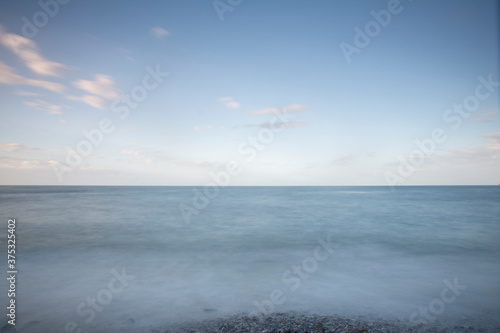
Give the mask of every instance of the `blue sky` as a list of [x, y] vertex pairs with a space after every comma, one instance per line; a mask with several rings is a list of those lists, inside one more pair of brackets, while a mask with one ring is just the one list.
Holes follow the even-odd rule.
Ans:
[[[205, 185], [218, 173], [224, 171], [229, 161], [238, 161], [241, 171], [230, 178], [229, 185], [423, 185], [500, 184], [500, 148], [498, 76], [498, 4], [494, 1], [284, 1], [245, 0], [191, 1], [111, 1], [45, 0], [0, 3], [0, 184], [169, 185]], [[95, 134], [104, 119], [113, 130]], [[130, 109], [126, 117], [116, 109], [120, 106]], [[82, 132], [95, 133], [93, 144]], [[135, 107], [128, 107], [124, 99], [128, 95]], [[443, 132], [439, 140], [431, 134], [436, 130]], [[415, 140], [428, 143], [427, 150], [418, 145]], [[155, 80], [151, 72], [163, 73]]]

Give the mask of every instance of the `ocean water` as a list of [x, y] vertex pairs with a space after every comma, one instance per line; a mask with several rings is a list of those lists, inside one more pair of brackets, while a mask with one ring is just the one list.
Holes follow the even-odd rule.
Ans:
[[[376, 316], [391, 319], [396, 318], [409, 324], [455, 323], [462, 322], [500, 325], [500, 186], [398, 187], [393, 191], [386, 187], [233, 187], [221, 189], [211, 199], [193, 201], [197, 187], [59, 187], [1, 186], [0, 190], [1, 250], [7, 252], [7, 219], [16, 218], [16, 261], [18, 271], [16, 285], [16, 328], [18, 332], [70, 332], [73, 325], [83, 332], [147, 332], [171, 323], [242, 313], [302, 311], [329, 314]], [[8, 282], [2, 278], [0, 285], [3, 308], [6, 313]], [[188, 221], [183, 218], [179, 206], [192, 213]], [[9, 319], [2, 313], [0, 327]]]

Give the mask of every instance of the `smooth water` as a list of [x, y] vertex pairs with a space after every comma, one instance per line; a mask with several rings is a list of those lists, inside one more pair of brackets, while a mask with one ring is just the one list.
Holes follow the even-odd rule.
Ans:
[[[194, 187], [56, 187], [2, 186], [0, 190], [0, 211], [2, 216], [1, 247], [6, 252], [7, 218], [17, 218], [17, 332], [64, 332], [69, 321], [83, 332], [144, 331], [178, 321], [195, 320], [235, 313], [302, 311], [330, 314], [369, 315], [400, 319], [408, 323], [469, 320], [499, 324], [500, 304], [500, 186], [399, 187], [392, 191], [386, 187], [233, 187], [222, 189], [206, 202], [197, 198], [198, 211], [193, 208]], [[0, 284], [3, 305], [7, 305], [7, 281], [3, 278]], [[183, 219], [179, 207], [191, 207], [190, 224]], [[118, 281], [115, 276], [124, 274], [129, 277]], [[8, 321], [3, 313], [0, 326]]]

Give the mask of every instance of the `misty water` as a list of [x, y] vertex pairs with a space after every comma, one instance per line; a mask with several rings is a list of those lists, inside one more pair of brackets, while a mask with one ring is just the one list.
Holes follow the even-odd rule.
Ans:
[[[77, 325], [81, 332], [146, 331], [172, 323], [242, 313], [302, 311], [324, 314], [363, 315], [402, 320], [410, 324], [438, 321], [451, 323], [464, 321], [500, 324], [500, 186], [398, 187], [392, 191], [387, 187], [236, 187], [222, 189], [206, 202], [197, 197], [198, 210], [193, 205], [195, 187], [4, 187], [0, 188], [0, 208], [4, 221], [1, 234], [2, 249], [7, 250], [7, 218], [16, 218], [16, 259], [18, 271], [16, 290], [16, 329], [20, 332], [64, 332], [67, 326]], [[7, 305], [7, 281], [3, 278], [0, 284], [2, 304]], [[189, 207], [189, 221], [184, 218], [179, 207]], [[4, 325], [8, 319], [3, 313], [0, 325]]]

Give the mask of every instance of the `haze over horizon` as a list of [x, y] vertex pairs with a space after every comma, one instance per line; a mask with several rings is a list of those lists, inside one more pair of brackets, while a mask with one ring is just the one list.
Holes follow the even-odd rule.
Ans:
[[43, 0], [30, 2], [2, 2], [0, 8], [0, 185], [203, 185], [212, 182], [228, 185], [495, 185], [500, 183], [500, 111], [498, 74], [499, 6], [497, 1], [397, 1], [347, 2], [317, 1], [313, 3], [294, 1], [190, 1], [144, 2]]

